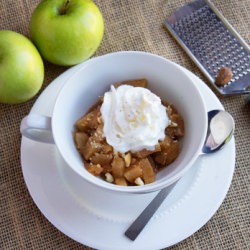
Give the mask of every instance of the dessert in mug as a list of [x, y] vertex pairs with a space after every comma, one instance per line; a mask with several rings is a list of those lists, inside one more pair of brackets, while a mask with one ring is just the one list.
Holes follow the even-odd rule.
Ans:
[[148, 83], [146, 79], [137, 79], [111, 85], [110, 91], [106, 92], [88, 112], [76, 122], [75, 127], [74, 138], [76, 146], [83, 159], [85, 167], [91, 174], [101, 177], [108, 182], [123, 186], [140, 185], [151, 183], [155, 181], [157, 172], [168, 165], [176, 159], [179, 153], [179, 141], [184, 135], [184, 123], [183, 119], [174, 106], [161, 99], [147, 88]]

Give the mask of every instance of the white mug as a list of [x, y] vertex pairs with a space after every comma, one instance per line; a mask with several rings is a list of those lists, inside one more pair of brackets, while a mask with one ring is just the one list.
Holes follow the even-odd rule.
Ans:
[[[193, 164], [197, 158], [202, 147], [205, 139], [207, 127], [207, 113], [203, 98], [196, 85], [182, 69], [174, 63], [159, 56], [153, 54], [142, 52], [128, 51], [108, 54], [92, 60], [85, 64], [67, 80], [57, 96], [51, 118], [35, 114], [31, 114], [23, 118], [20, 128], [22, 135], [33, 140], [48, 143], [54, 143], [69, 167], [86, 180], [93, 184], [102, 188], [123, 193], [144, 193], [159, 190], [179, 179]], [[101, 96], [110, 89], [111, 84], [126, 80], [137, 79], [139, 78], [146, 78], [149, 83], [149, 89], [154, 93], [163, 99], [175, 105], [184, 119], [185, 125], [185, 135], [182, 141], [180, 153], [178, 157], [172, 164], [160, 171], [155, 182], [144, 186], [124, 187], [108, 183], [90, 174], [85, 168], [82, 160], [75, 146], [73, 136], [75, 122], [86, 113], [91, 106], [97, 101], [99, 96]]]

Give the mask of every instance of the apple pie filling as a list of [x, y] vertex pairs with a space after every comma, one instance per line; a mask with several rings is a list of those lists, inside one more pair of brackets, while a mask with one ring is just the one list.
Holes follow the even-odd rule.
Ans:
[[150, 184], [155, 181], [157, 172], [171, 163], [176, 159], [179, 153], [179, 141], [184, 135], [184, 122], [182, 117], [174, 106], [164, 101], [147, 89], [148, 84], [146, 79], [136, 79], [112, 85], [110, 91], [105, 93], [87, 113], [75, 123], [74, 141], [86, 168], [91, 174], [98, 176], [111, 183], [125, 186]]

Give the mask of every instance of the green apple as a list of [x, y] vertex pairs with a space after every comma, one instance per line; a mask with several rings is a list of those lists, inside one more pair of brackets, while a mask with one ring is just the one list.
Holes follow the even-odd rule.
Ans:
[[44, 65], [41, 57], [39, 53], [36, 48], [30, 40], [24, 36], [16, 32], [8, 30], [0, 30], [0, 103], [5, 103], [9, 104], [20, 103], [24, 102], [30, 99], [36, 95], [40, 89], [42, 85], [44, 78]]
[[90, 0], [42, 0], [33, 13], [31, 17], [30, 26], [31, 38], [38, 49], [43, 58], [54, 64], [65, 66], [69, 66], [77, 64], [91, 57], [100, 45], [104, 31], [104, 24], [102, 15], [98, 7]]

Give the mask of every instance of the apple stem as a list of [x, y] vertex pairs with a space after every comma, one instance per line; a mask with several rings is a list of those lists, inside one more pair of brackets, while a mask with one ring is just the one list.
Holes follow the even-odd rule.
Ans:
[[60, 10], [60, 14], [62, 15], [66, 14], [67, 7], [70, 1], [71, 0], [67, 0]]

